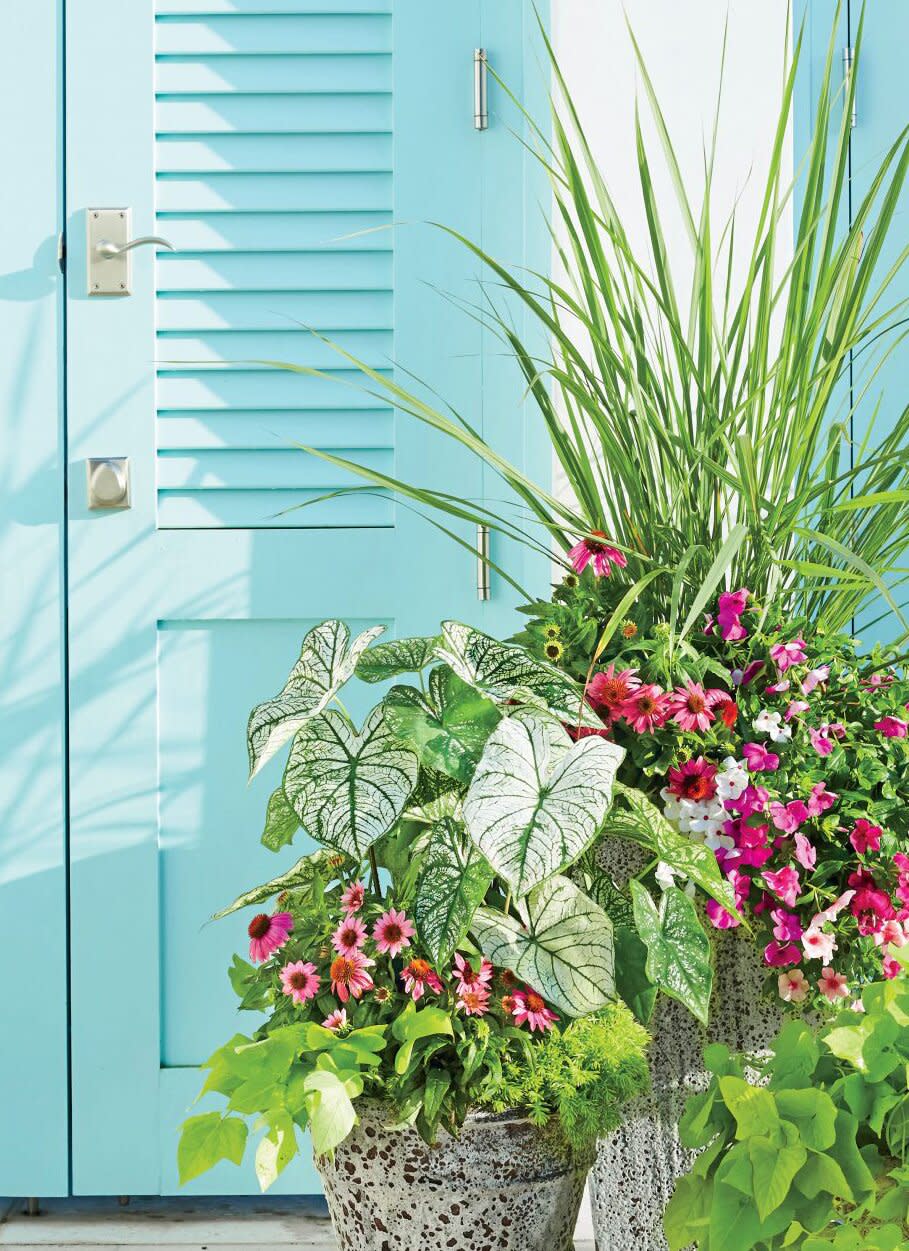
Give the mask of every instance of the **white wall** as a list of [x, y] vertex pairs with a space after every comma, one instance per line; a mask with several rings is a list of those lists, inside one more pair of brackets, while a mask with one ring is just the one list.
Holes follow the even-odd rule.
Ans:
[[[787, 0], [624, 0], [551, 0], [554, 46], [603, 173], [633, 238], [644, 238], [645, 227], [638, 186], [633, 127], [639, 76], [626, 29], [626, 12], [657, 90], [687, 185], [700, 192], [704, 142], [709, 142], [716, 105], [724, 32], [728, 14], [728, 40], [712, 206], [715, 234], [740, 196], [736, 233], [746, 239], [756, 223], [764, 177], [778, 114], [785, 65]], [[672, 208], [675, 193], [665, 176], [656, 179], [661, 205], [667, 208], [666, 230], [671, 258], [685, 274], [691, 249]], [[584, 1212], [577, 1237], [593, 1239], [588, 1213]], [[662, 171], [655, 146], [652, 164]], [[692, 193], [697, 211], [702, 197]], [[786, 164], [792, 166], [791, 141]], [[779, 237], [792, 237], [785, 226]], [[648, 105], [641, 99], [642, 117]]]

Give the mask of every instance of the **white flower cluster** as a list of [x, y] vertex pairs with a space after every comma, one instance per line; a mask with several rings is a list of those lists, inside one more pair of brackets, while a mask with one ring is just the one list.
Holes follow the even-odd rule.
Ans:
[[755, 732], [759, 734], [766, 734], [773, 743], [782, 743], [788, 741], [792, 738], [792, 727], [788, 724], [782, 724], [782, 716], [779, 712], [766, 710], [761, 711], [752, 723]]
[[734, 840], [723, 832], [723, 825], [731, 816], [724, 806], [724, 801], [738, 799], [748, 786], [749, 778], [745, 760], [739, 761], [730, 756], [723, 761], [715, 777], [716, 791], [714, 797], [706, 801], [696, 801], [680, 798], [665, 788], [660, 792], [664, 805], [664, 816], [682, 833], [688, 834], [693, 840], [702, 842], [713, 851], [721, 848], [730, 851], [734, 849]]

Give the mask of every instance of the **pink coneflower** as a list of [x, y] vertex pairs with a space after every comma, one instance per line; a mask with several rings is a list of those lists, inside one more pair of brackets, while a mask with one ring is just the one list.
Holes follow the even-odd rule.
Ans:
[[404, 983], [405, 992], [410, 993], [414, 1001], [418, 1001], [428, 989], [436, 993], [442, 993], [442, 982], [426, 960], [419, 958], [415, 958], [404, 968], [400, 975]]
[[838, 999], [849, 998], [850, 993], [846, 977], [838, 973], [832, 967], [823, 967], [818, 982], [818, 989], [829, 1001], [834, 1002]]
[[322, 1023], [322, 1027], [337, 1032], [346, 1029], [348, 1022], [346, 1009], [336, 1009], [328, 1015]]
[[536, 1030], [544, 1032], [552, 1028], [553, 1023], [559, 1020], [558, 1016], [548, 1009], [542, 997], [536, 992], [529, 988], [516, 991], [513, 996], [514, 1002], [513, 1015], [515, 1022], [519, 1025], [527, 1023], [532, 1033]]
[[627, 560], [624, 554], [609, 544], [608, 538], [604, 532], [595, 530], [591, 532], [591, 537], [582, 539], [569, 550], [567, 556], [575, 572], [580, 574], [592, 560], [595, 576], [610, 576], [612, 563], [621, 568], [627, 567]]
[[280, 977], [283, 993], [299, 1003], [305, 1003], [316, 995], [320, 982], [315, 965], [310, 962], [297, 961], [289, 963], [280, 971]]
[[713, 798], [717, 791], [716, 777], [717, 767], [700, 756], [684, 762], [680, 767], [670, 767], [668, 775], [668, 790], [679, 798], [696, 802], [703, 802]]
[[909, 729], [906, 722], [889, 714], [874, 723], [874, 728], [882, 733], [885, 737], [896, 738], [905, 738]]
[[279, 912], [270, 916], [264, 913], [254, 916], [247, 927], [250, 940], [250, 959], [255, 963], [262, 963], [286, 943], [293, 928], [293, 918], [289, 912]]
[[362, 907], [365, 897], [365, 887], [361, 882], [357, 881], [346, 888], [346, 890], [342, 893], [340, 902], [348, 914], [356, 913]]
[[778, 982], [778, 991], [780, 998], [787, 1002], [799, 1003], [805, 1000], [809, 992], [809, 983], [801, 970], [796, 968], [779, 975]]
[[350, 956], [359, 951], [366, 941], [367, 934], [366, 927], [362, 921], [351, 913], [341, 924], [332, 936], [332, 944], [336, 952], [345, 956]]
[[641, 685], [626, 702], [617, 710], [618, 714], [626, 720], [631, 729], [638, 733], [648, 733], [663, 725], [669, 713], [669, 696], [656, 685]]
[[617, 716], [620, 708], [642, 684], [635, 669], [624, 669], [616, 674], [614, 664], [610, 663], [605, 670], [594, 675], [587, 689], [588, 700], [598, 710], [604, 711], [611, 717]]
[[805, 650], [805, 641], [800, 637], [789, 642], [775, 644], [770, 647], [770, 654], [780, 673], [784, 672], [796, 664], [803, 663], [808, 659]]
[[372, 936], [380, 953], [396, 957], [404, 947], [408, 947], [415, 932], [413, 924], [408, 920], [405, 914], [392, 908], [376, 921]]
[[348, 955], [339, 955], [331, 962], [330, 975], [333, 991], [343, 1004], [351, 997], [358, 1000], [365, 991], [371, 989], [374, 984], [371, 977], [366, 970], [374, 965], [373, 961], [358, 951]]
[[858, 818], [849, 836], [849, 840], [856, 853], [860, 855], [866, 854], [870, 851], [875, 853], [880, 850], [880, 842], [882, 831], [881, 826], [873, 825], [865, 818]]
[[743, 588], [738, 591], [721, 593], [718, 599], [717, 623], [724, 641], [740, 641], [747, 637], [747, 631], [740, 625], [740, 619], [746, 608], [750, 593], [747, 589]]
[[485, 1015], [488, 1010], [490, 994], [488, 990], [480, 985], [459, 990], [457, 1006], [457, 1011], [463, 1011], [466, 1015], [479, 1017]]
[[479, 970], [474, 970], [470, 962], [463, 957], [460, 952], [456, 952], [454, 956], [452, 974], [457, 986], [457, 990], [459, 994], [468, 989], [479, 989], [484, 990], [492, 980], [493, 972], [493, 966], [486, 958], [481, 959], [481, 965]]
[[725, 692], [713, 691], [708, 692], [698, 683], [689, 680], [670, 694], [668, 702], [670, 715], [683, 731], [706, 731], [715, 718], [712, 708], [715, 703], [728, 698]]

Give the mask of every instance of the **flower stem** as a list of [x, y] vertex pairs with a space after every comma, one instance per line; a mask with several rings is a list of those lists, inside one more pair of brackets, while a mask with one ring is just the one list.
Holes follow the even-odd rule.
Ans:
[[374, 847], [370, 847], [368, 853], [371, 875], [371, 883], [373, 891], [378, 898], [382, 900], [382, 894], [378, 868]]

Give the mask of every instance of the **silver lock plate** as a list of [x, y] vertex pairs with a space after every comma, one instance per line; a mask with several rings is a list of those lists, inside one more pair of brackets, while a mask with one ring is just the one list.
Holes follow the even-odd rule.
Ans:
[[107, 509], [127, 509], [131, 507], [129, 461], [127, 457], [108, 457], [86, 459], [88, 506], [90, 510]]
[[97, 249], [106, 242], [122, 248], [130, 239], [130, 210], [126, 208], [118, 209], [105, 208], [97, 209], [91, 208], [86, 211], [87, 227], [87, 288], [89, 296], [128, 296], [131, 292], [131, 253], [127, 251], [120, 255], [106, 256]]

